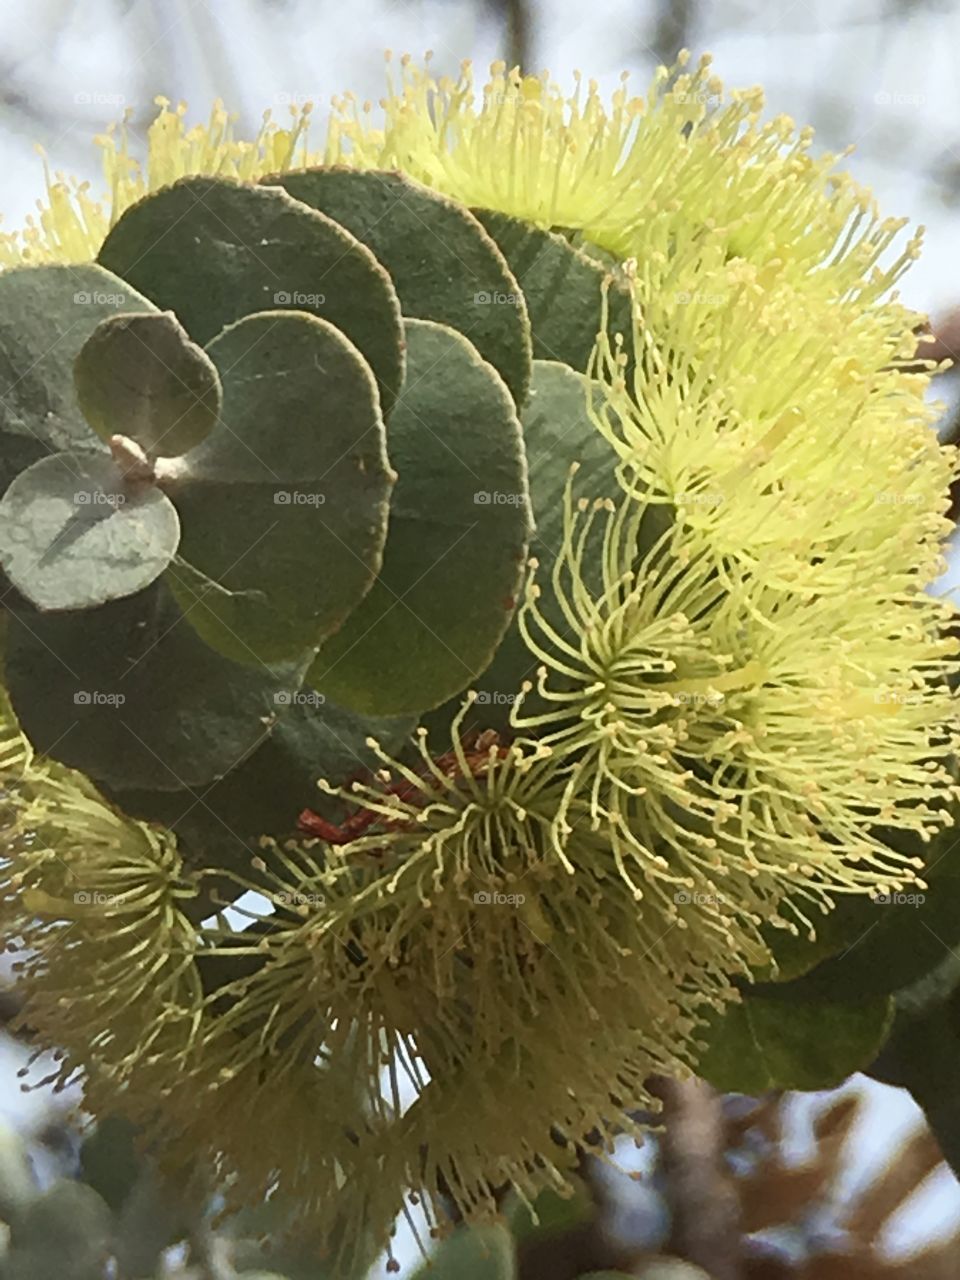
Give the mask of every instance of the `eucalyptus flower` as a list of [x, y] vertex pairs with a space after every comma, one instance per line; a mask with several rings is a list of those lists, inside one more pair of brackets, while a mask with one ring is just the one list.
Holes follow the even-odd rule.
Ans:
[[[708, 531], [678, 521], [651, 546], [644, 548], [643, 521], [647, 505], [628, 495], [618, 504], [574, 504], [568, 487], [564, 546], [544, 589], [532, 574], [520, 622], [529, 650], [540, 658], [537, 711], [516, 710], [512, 722], [548, 750], [565, 789], [553, 826], [561, 838], [569, 826], [566, 805], [587, 797], [592, 826], [604, 829], [620, 873], [640, 899], [657, 887], [665, 920], [671, 917], [670, 893], [712, 905], [733, 952], [749, 950], [736, 926], [777, 918], [781, 903], [797, 909], [795, 898], [830, 900], [831, 892], [864, 892], [884, 877], [913, 879], [922, 860], [895, 854], [875, 833], [888, 823], [926, 842], [951, 819], [943, 800], [953, 792], [949, 760], [956, 746], [954, 699], [945, 679], [945, 661], [958, 647], [944, 632], [952, 611], [921, 593], [877, 596], [875, 583], [855, 597], [792, 591], [719, 552]], [[589, 534], [596, 519], [603, 523], [601, 588], [591, 589], [597, 555]], [[561, 633], [555, 621], [557, 603], [567, 627]], [[548, 613], [540, 606], [545, 592], [554, 606]]]
[[[622, 84], [609, 105], [578, 77], [573, 93], [497, 65], [480, 91], [467, 64], [455, 82], [403, 60], [376, 122], [372, 108], [337, 99], [325, 145], [312, 145], [309, 108], [243, 142], [221, 106], [202, 127], [162, 100], [143, 169], [132, 157], [130, 122], [102, 138], [108, 200], [52, 175], [36, 220], [0, 241], [2, 265], [91, 261], [120, 215], [144, 196], [190, 173], [250, 180], [317, 163], [396, 170], [457, 201], [562, 231], [611, 266], [608, 287], [629, 290], [631, 326], [612, 333], [606, 306], [583, 385], [587, 418], [610, 449], [610, 492], [596, 493], [574, 467], [562, 495], [562, 537], [529, 571], [516, 626], [529, 667], [507, 727], [472, 738], [464, 728], [474, 695], [449, 712], [450, 749], [439, 752], [425, 728], [392, 754], [371, 740], [375, 771], [322, 782], [349, 814], [324, 840], [267, 840], [247, 867], [185, 864], [172, 833], [127, 817], [82, 775], [36, 756], [4, 707], [0, 753], [5, 812], [0, 907], [30, 999], [29, 1024], [61, 1052], [57, 1082], [83, 1076], [95, 1104], [125, 1109], [153, 1136], [173, 1167], [197, 1161], [219, 1178], [229, 1205], [274, 1196], [331, 1237], [386, 1236], [403, 1191], [413, 1193], [424, 1230], [442, 1230], [448, 1202], [474, 1221], [494, 1215], [505, 1183], [531, 1201], [544, 1186], [565, 1191], [585, 1133], [607, 1148], [636, 1125], [650, 1076], [696, 1070], [702, 1024], [773, 963], [772, 928], [810, 935], [840, 895], [888, 893], [922, 883], [922, 847], [953, 820], [955, 612], [928, 592], [942, 565], [947, 486], [957, 471], [955, 453], [938, 445], [925, 395], [931, 368], [915, 369], [916, 316], [896, 299], [896, 283], [918, 249], [866, 194], [786, 118], [763, 122], [759, 90], [727, 94], [705, 60], [691, 72], [684, 57], [637, 98]], [[200, 909], [226, 885], [255, 905]]]
[[[474, 1220], [496, 1214], [498, 1188], [509, 1181], [531, 1200], [546, 1186], [563, 1191], [577, 1162], [573, 1136], [591, 1131], [608, 1147], [624, 1129], [640, 1133], [628, 1112], [653, 1102], [644, 1083], [654, 1074], [690, 1068], [703, 1011], [735, 996], [716, 941], [655, 901], [642, 902], [618, 874], [606, 831], [598, 834], [576, 805], [565, 804], [564, 854], [557, 856], [553, 832], [564, 793], [549, 754], [532, 742], [465, 753], [456, 731], [470, 700], [454, 722], [455, 751], [437, 760], [421, 733], [416, 761], [408, 764], [382, 754], [378, 776], [348, 791], [360, 812], [375, 819], [369, 833], [339, 848], [268, 844], [238, 885], [255, 891], [275, 909], [252, 911], [244, 932], [207, 925], [203, 928], [206, 972], [245, 970], [211, 990], [196, 1056], [186, 1055], [167, 1104], [176, 1118], [174, 1145], [218, 1161], [230, 1194], [253, 1199], [275, 1186], [300, 1217], [332, 1226], [334, 1188], [360, 1228], [392, 1220], [398, 1186], [415, 1194], [422, 1229], [442, 1230], [444, 1197]], [[251, 1117], [239, 1128], [229, 1116]]]
[[0, 711], [2, 740], [3, 844], [0, 853], [0, 910], [17, 980], [29, 994], [29, 1023], [58, 1053], [51, 1079], [61, 1087], [82, 1077], [89, 1081], [93, 1098], [109, 1099], [115, 1089], [135, 1079], [148, 1097], [151, 1061], [188, 1041], [202, 993], [194, 963], [195, 931], [184, 910], [197, 891], [185, 877], [174, 839], [159, 829], [129, 819], [106, 801], [84, 775], [34, 755], [4, 699]]

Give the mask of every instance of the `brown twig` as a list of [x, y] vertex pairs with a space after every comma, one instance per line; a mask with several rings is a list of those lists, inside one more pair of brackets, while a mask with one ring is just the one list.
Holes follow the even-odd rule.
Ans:
[[680, 1081], [658, 1078], [652, 1082], [652, 1089], [663, 1101], [662, 1165], [666, 1183], [666, 1195], [672, 1213], [671, 1252], [704, 1269], [715, 1280], [743, 1280], [738, 1195], [724, 1168], [725, 1127], [720, 1096], [705, 1082], [695, 1079]]
[[507, 62], [509, 67], [517, 67], [524, 73], [531, 71], [530, 64], [532, 27], [530, 11], [526, 0], [501, 0], [506, 24], [506, 38]]
[[[960, 368], [960, 307], [956, 307], [917, 333], [917, 365], [906, 367], [912, 371], [919, 371], [928, 367], [927, 361], [941, 362], [951, 361], [954, 370]], [[960, 407], [955, 407], [939, 431], [940, 442], [945, 445], [960, 446]], [[960, 481], [955, 481], [950, 487], [950, 505], [947, 516], [954, 521], [960, 519]]]
[[648, 46], [660, 64], [672, 65], [680, 51], [692, 43], [691, 36], [698, 17], [698, 7], [697, 0], [666, 0], [658, 6], [652, 35]]

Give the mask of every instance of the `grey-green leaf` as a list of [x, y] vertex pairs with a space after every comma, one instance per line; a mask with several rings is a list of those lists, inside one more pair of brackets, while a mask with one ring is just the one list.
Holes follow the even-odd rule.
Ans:
[[177, 456], [200, 444], [213, 428], [219, 416], [222, 394], [218, 372], [205, 352], [191, 341], [173, 312], [114, 315], [101, 322], [84, 345], [75, 361], [74, 370], [79, 405], [98, 436], [107, 441], [117, 433], [136, 441], [151, 458]]
[[[474, 209], [475, 216], [495, 240], [514, 273], [525, 296], [532, 331], [534, 359], [559, 361], [581, 371], [586, 370], [602, 321], [602, 282], [609, 273], [596, 259], [572, 245], [563, 236], [498, 212]], [[624, 281], [614, 273], [609, 294], [608, 331], [629, 334], [631, 325], [631, 299]]]
[[223, 778], [199, 792], [189, 789], [174, 792], [124, 791], [120, 798], [125, 810], [147, 820], [160, 822], [176, 831], [181, 851], [188, 864], [245, 873], [263, 835], [284, 839], [296, 831], [298, 816], [307, 807], [336, 822], [345, 817], [345, 804], [321, 792], [317, 784], [321, 777], [338, 786], [377, 768], [377, 760], [366, 741], [373, 736], [388, 753], [399, 752], [415, 726], [414, 718], [365, 718], [346, 711], [311, 690], [304, 689], [285, 697], [283, 714], [267, 738]]
[[699, 1063], [699, 1073], [721, 1091], [758, 1095], [772, 1089], [816, 1090], [833, 1087], [872, 1062], [886, 1038], [893, 1016], [892, 996], [853, 1001], [807, 1000], [746, 992], [741, 1003], [728, 1007], [722, 1015], [715, 1015], [711, 1027], [703, 1037], [708, 1046]]
[[79, 1153], [80, 1165], [85, 1182], [100, 1194], [112, 1211], [119, 1212], [144, 1168], [143, 1156], [136, 1146], [136, 1130], [131, 1121], [117, 1114], [108, 1114], [100, 1119], [92, 1133], [83, 1140]]
[[194, 626], [210, 644], [237, 661], [279, 660], [293, 656], [337, 629], [363, 598], [380, 567], [387, 530], [389, 499], [394, 477], [388, 463], [377, 390], [368, 365], [350, 341], [326, 321], [303, 313], [267, 312], [246, 318], [222, 333], [208, 349], [221, 374], [225, 395], [221, 421], [202, 446], [183, 457], [181, 478], [168, 487], [182, 520], [181, 564], [171, 574], [171, 584]]
[[948, 826], [926, 844], [913, 835], [888, 831], [881, 832], [898, 854], [922, 858], [927, 864], [922, 874], [927, 886], [919, 892], [908, 884], [900, 891], [872, 897], [850, 896], [841, 899], [825, 917], [814, 916], [817, 936], [814, 942], [769, 930], [769, 937], [780, 965], [778, 980], [799, 980], [783, 987], [786, 992], [800, 986], [810, 994], [847, 1001], [889, 994], [918, 981], [960, 943], [960, 859], [956, 856], [957, 826]]
[[[571, 624], [551, 596], [550, 575], [564, 539], [564, 495], [573, 462], [580, 464], [576, 479], [576, 493], [591, 498], [615, 497], [619, 491], [615, 477], [617, 458], [611, 446], [591, 422], [587, 409], [588, 384], [583, 375], [558, 362], [534, 361], [530, 397], [522, 418], [535, 529], [530, 550], [539, 562], [538, 581], [543, 585], [540, 603], [559, 635], [569, 636]], [[532, 678], [539, 661], [527, 648], [515, 619], [499, 646], [491, 663], [474, 684], [479, 698], [468, 710], [463, 725], [465, 733], [475, 729], [505, 729], [522, 682]], [[448, 726], [455, 707], [444, 708], [443, 721], [435, 726], [441, 735]]]
[[14, 1280], [100, 1280], [107, 1264], [112, 1238], [112, 1223], [109, 1209], [93, 1189], [80, 1182], [63, 1179], [54, 1183], [43, 1195], [32, 1202], [13, 1225], [8, 1253], [4, 1260], [4, 1276]]
[[439, 1245], [427, 1264], [415, 1273], [415, 1280], [515, 1280], [516, 1274], [515, 1246], [508, 1230], [501, 1225], [478, 1227], [459, 1227]]
[[397, 172], [330, 167], [280, 173], [263, 179], [266, 184], [282, 186], [290, 195], [336, 220], [368, 246], [391, 275], [405, 316], [442, 322], [467, 335], [482, 357], [499, 371], [519, 406], [523, 404], [528, 390], [531, 355], [530, 327], [523, 292], [493, 239], [465, 207]]
[[0, 502], [0, 563], [13, 585], [40, 610], [83, 610], [133, 594], [150, 585], [166, 568], [176, 551], [181, 531], [177, 514], [171, 501], [151, 483], [128, 481], [112, 458], [101, 454], [64, 453], [42, 458], [15, 478]]
[[0, 272], [0, 489], [5, 489], [19, 472], [47, 454], [78, 448], [95, 450], [103, 448], [79, 409], [73, 379], [73, 363], [79, 351], [101, 320], [122, 311], [149, 311], [153, 305], [133, 287], [95, 263], [16, 268]]
[[184, 618], [161, 578], [145, 591], [90, 611], [48, 614], [18, 609], [8, 619], [5, 671], [7, 687], [18, 720], [37, 749], [114, 787], [172, 790], [209, 783], [227, 773], [264, 740], [302, 682], [306, 659], [281, 666], [245, 666], [228, 661], [204, 643]]
[[400, 475], [392, 502], [383, 567], [368, 596], [322, 649], [309, 677], [315, 687], [354, 710], [377, 715], [412, 713], [437, 705], [466, 686], [488, 664], [513, 615], [528, 544], [530, 524], [526, 466], [514, 404], [501, 378], [458, 332], [430, 321], [408, 320], [408, 380], [390, 423], [391, 458]]
[[188, 177], [145, 197], [124, 213], [105, 239], [98, 260], [143, 291], [162, 309], [174, 311], [194, 341], [206, 345], [227, 326], [250, 314], [282, 307], [314, 313], [341, 329], [362, 352], [379, 382], [385, 413], [391, 407], [403, 378], [403, 341], [399, 303], [389, 275], [369, 250], [342, 226], [275, 187], [249, 186], [226, 178]]
[[895, 1020], [889, 1037], [877, 1059], [868, 1068], [870, 1075], [884, 1082], [908, 1089], [923, 1110], [945, 1159], [956, 1174], [960, 1169], [960, 1091], [958, 1087], [957, 1061], [960, 1054], [960, 958], [955, 950], [945, 950], [937, 966], [897, 994]]

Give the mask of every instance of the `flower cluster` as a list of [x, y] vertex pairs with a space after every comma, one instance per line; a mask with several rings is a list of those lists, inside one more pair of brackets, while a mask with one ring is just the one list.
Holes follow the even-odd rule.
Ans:
[[18, 955], [13, 972], [29, 996], [29, 1020], [58, 1047], [55, 1077], [61, 1087], [85, 1074], [93, 1062], [93, 1096], [109, 1105], [110, 1090], [135, 1079], [144, 1086], [154, 1060], [187, 1043], [202, 993], [194, 967], [195, 933], [187, 907], [198, 892], [185, 875], [173, 839], [161, 830], [132, 821], [107, 802], [84, 775], [34, 755], [4, 696], [0, 710], [0, 777], [2, 781], [4, 841], [0, 861], [0, 911], [8, 949]]
[[[891, 292], [917, 246], [889, 252], [901, 224], [879, 220], [868, 197], [786, 121], [761, 122], [758, 92], [727, 95], [707, 67], [659, 73], [645, 100], [619, 89], [608, 111], [594, 85], [567, 98], [546, 78], [524, 78], [497, 65], [477, 104], [469, 68], [455, 84], [404, 63], [380, 128], [348, 98], [336, 104], [325, 161], [399, 169], [457, 200], [570, 231], [620, 259], [633, 300], [631, 333], [600, 332], [588, 377], [588, 412], [617, 462], [611, 494], [586, 492], [575, 471], [566, 486], [562, 543], [551, 566], [532, 564], [518, 624], [536, 674], [514, 706], [509, 734], [463, 735], [469, 697], [441, 750], [424, 729], [400, 760], [380, 752], [380, 771], [339, 794], [360, 818], [348, 843], [268, 845], [235, 887], [259, 895], [242, 928], [186, 908], [205, 876], [185, 873], [167, 835], [122, 817], [82, 778], [31, 757], [13, 730], [1, 759], [10, 812], [0, 907], [25, 949], [31, 1023], [67, 1053], [61, 1079], [82, 1067], [94, 1089], [123, 1085], [133, 1111], [186, 1160], [204, 1152], [240, 1200], [281, 1189], [300, 1213], [334, 1224], [339, 1187], [352, 1202], [356, 1229], [388, 1230], [397, 1186], [419, 1191], [431, 1227], [446, 1196], [471, 1218], [493, 1213], [503, 1182], [531, 1197], [544, 1185], [563, 1186], [583, 1133], [611, 1141], [645, 1100], [649, 1075], [693, 1069], [702, 1012], [737, 997], [732, 980], [770, 963], [769, 925], [809, 933], [838, 894], [893, 893], [919, 881], [922, 857], [892, 850], [881, 832], [902, 832], [920, 846], [951, 821], [951, 757], [957, 746], [951, 609], [926, 593], [940, 568], [953, 456], [937, 444], [924, 396], [928, 373], [911, 371], [916, 319]], [[165, 105], [151, 131], [148, 175], [134, 169], [125, 139], [105, 141], [113, 214], [54, 181], [39, 223], [4, 245], [5, 261], [89, 258], [113, 217], [142, 192], [189, 171], [254, 176], [318, 159], [305, 138], [307, 113], [249, 143], [235, 141], [221, 112], [207, 130], [190, 130]], [[91, 912], [80, 894], [107, 895]]]

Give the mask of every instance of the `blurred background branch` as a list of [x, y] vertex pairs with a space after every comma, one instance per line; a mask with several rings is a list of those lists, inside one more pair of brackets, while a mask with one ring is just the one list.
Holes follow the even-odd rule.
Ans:
[[698, 0], [660, 0], [656, 7], [649, 47], [656, 60], [668, 66], [676, 56], [678, 50], [689, 47], [693, 42], [693, 36], [696, 28], [699, 8]]
[[535, 73], [537, 68], [531, 64], [532, 18], [528, 0], [497, 0], [497, 5], [501, 8], [505, 22], [505, 59], [509, 67], [519, 67], [523, 73]]

